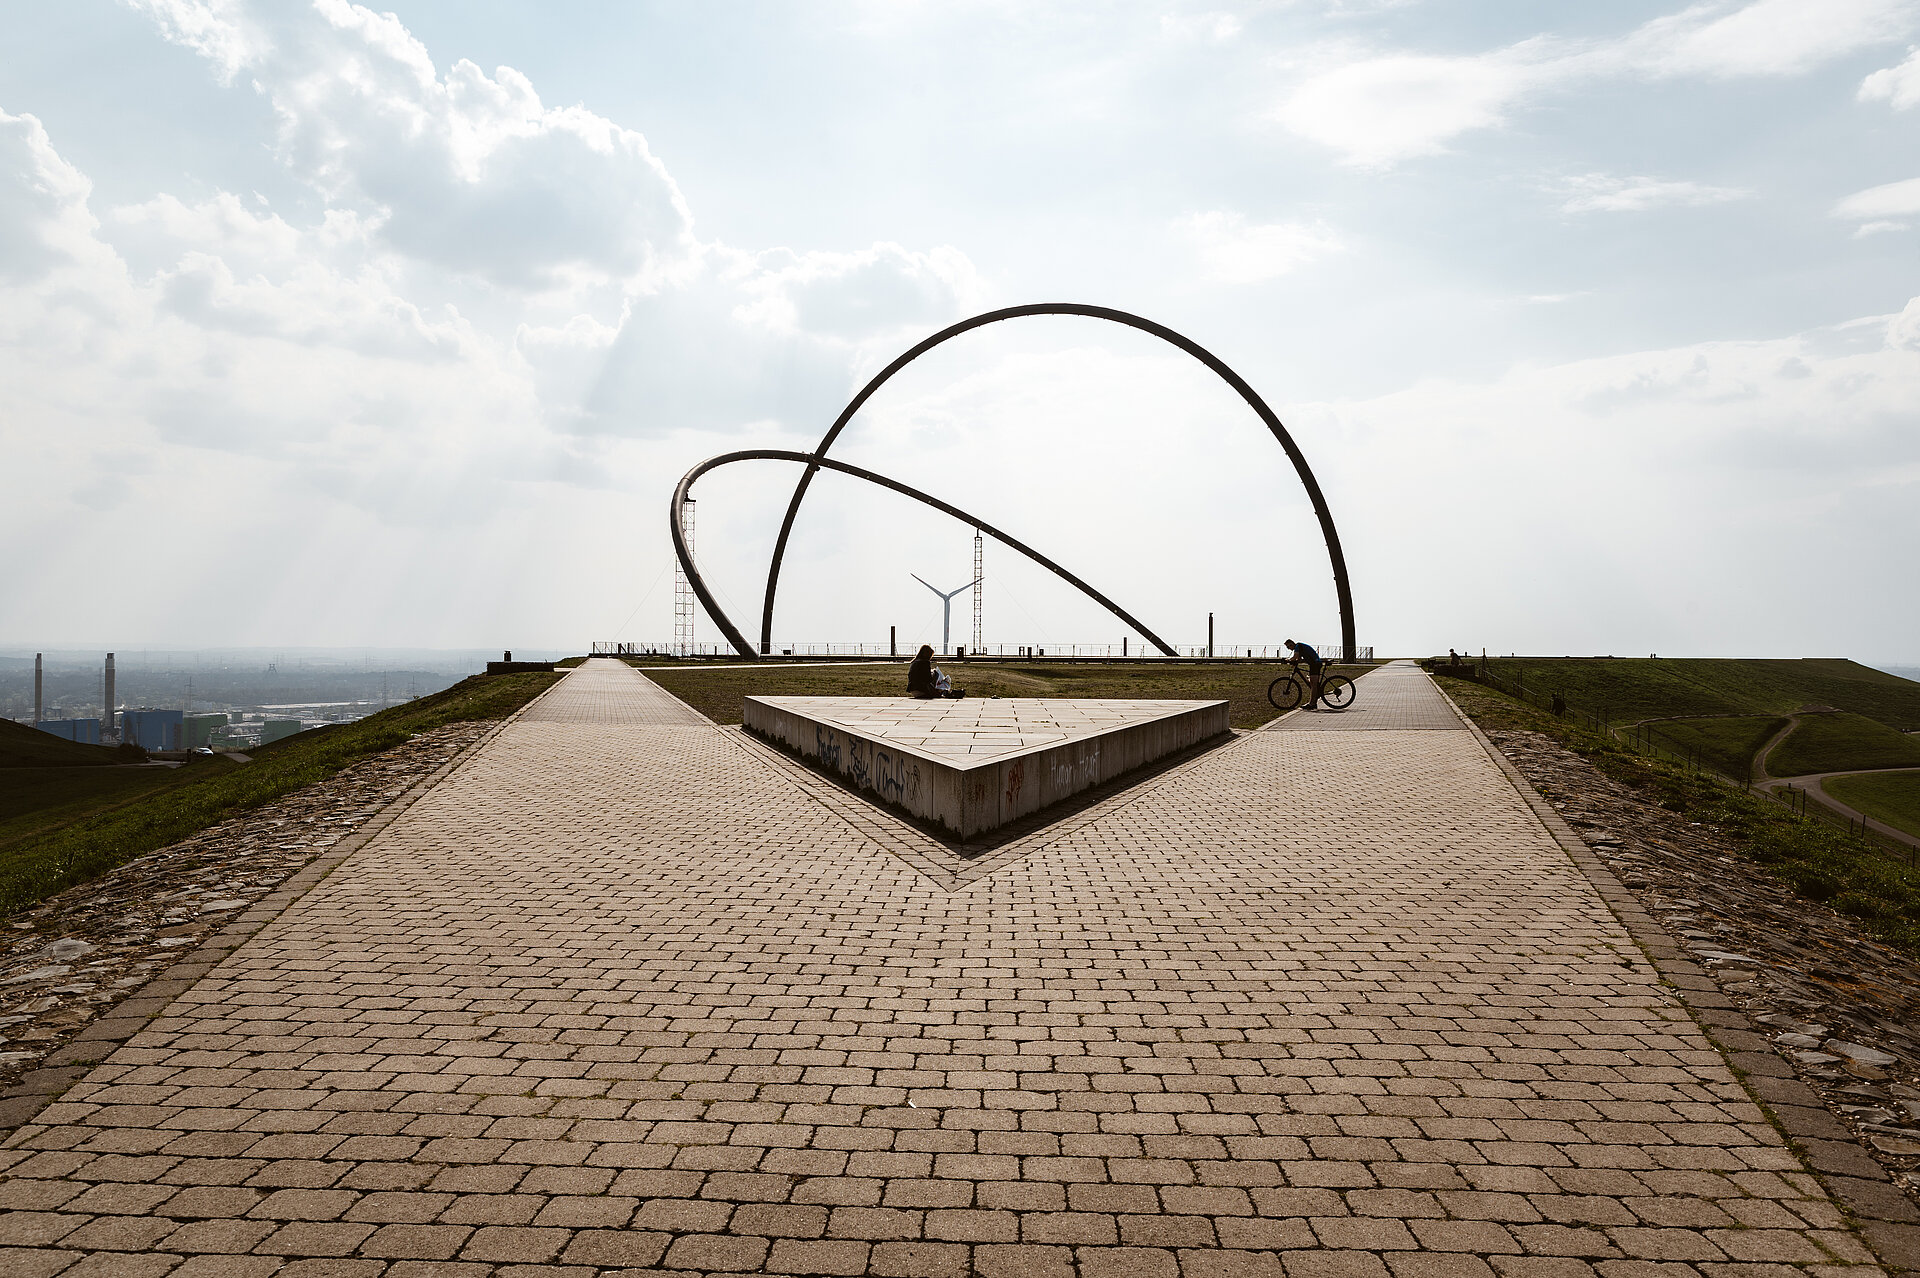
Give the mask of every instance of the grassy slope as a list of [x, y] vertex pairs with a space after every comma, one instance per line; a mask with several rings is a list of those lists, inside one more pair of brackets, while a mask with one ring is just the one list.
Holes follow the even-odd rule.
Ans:
[[1766, 761], [1769, 774], [1784, 777], [1830, 771], [1892, 767], [1920, 767], [1920, 741], [1873, 720], [1852, 714], [1820, 714], [1803, 716], [1793, 732], [1778, 745]]
[[1920, 838], [1920, 772], [1909, 772], [1827, 778], [1821, 785], [1833, 797], [1859, 811]]
[[1444, 688], [1482, 727], [1529, 729], [1549, 735], [1587, 758], [1602, 772], [1637, 791], [1643, 798], [1725, 834], [1747, 855], [1807, 897], [1827, 903], [1853, 917], [1882, 940], [1920, 956], [1920, 873], [1841, 829], [1822, 821], [1800, 819], [1778, 804], [1627, 751], [1622, 746], [1491, 689], [1459, 681], [1448, 681]]
[[311, 730], [261, 748], [248, 765], [200, 764], [178, 770], [179, 783], [163, 786], [136, 803], [110, 807], [104, 802], [82, 807], [67, 824], [0, 849], [0, 911], [12, 913], [52, 893], [93, 878], [133, 858], [328, 777], [356, 761], [399, 745], [415, 734], [454, 722], [505, 717], [561, 677], [544, 673], [470, 678], [442, 692], [403, 704], [351, 724]]
[[[1254, 728], [1280, 714], [1266, 699], [1266, 686], [1288, 668], [1281, 664], [1219, 665], [1192, 663], [1010, 664], [954, 662], [940, 666], [970, 696], [1229, 700], [1232, 727]], [[772, 664], [742, 669], [704, 669], [698, 666], [658, 669], [636, 660], [653, 679], [719, 724], [739, 724], [742, 698], [748, 695], [904, 696], [906, 664], [790, 667]]]
[[122, 762], [114, 748], [71, 742], [21, 723], [0, 719], [0, 768], [97, 766]]
[[1704, 765], [1734, 779], [1746, 780], [1748, 765], [1758, 751], [1788, 720], [1784, 717], [1749, 716], [1744, 717], [1662, 721], [1650, 726], [1657, 730], [1655, 741], [1664, 748], [1692, 748]]
[[1723, 714], [1785, 714], [1809, 704], [1825, 705], [1862, 715], [1898, 729], [1920, 728], [1920, 684], [1845, 660], [1593, 659], [1522, 658], [1489, 660], [1494, 673], [1519, 679], [1530, 688], [1559, 693], [1582, 711], [1607, 712], [1613, 721], [1673, 716], [1686, 717]]
[[184, 782], [190, 775], [236, 766], [226, 759], [201, 760], [191, 767], [47, 767], [0, 769], [0, 857], [11, 844], [153, 791]]

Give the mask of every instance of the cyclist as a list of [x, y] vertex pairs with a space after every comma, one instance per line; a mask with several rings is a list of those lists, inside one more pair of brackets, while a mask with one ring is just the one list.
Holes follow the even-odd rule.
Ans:
[[1309, 699], [1307, 710], [1316, 709], [1321, 692], [1323, 680], [1322, 676], [1324, 664], [1316, 649], [1308, 644], [1286, 639], [1284, 644], [1291, 652], [1288, 664], [1297, 667], [1304, 662], [1307, 666], [1309, 685]]

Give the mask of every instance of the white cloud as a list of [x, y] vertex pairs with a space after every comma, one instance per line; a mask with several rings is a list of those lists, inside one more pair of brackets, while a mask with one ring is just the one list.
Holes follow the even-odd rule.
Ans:
[[1405, 159], [1444, 152], [1446, 143], [1462, 133], [1502, 124], [1507, 109], [1529, 91], [1554, 64], [1545, 57], [1545, 44], [1532, 42], [1474, 58], [1400, 55], [1363, 59], [1305, 80], [1274, 115], [1290, 131], [1342, 153], [1345, 162], [1362, 167], [1382, 167]]
[[1694, 182], [1664, 180], [1641, 176], [1623, 177], [1597, 173], [1576, 176], [1561, 183], [1568, 196], [1561, 209], [1567, 212], [1639, 212], [1662, 207], [1688, 207], [1716, 204], [1748, 198], [1754, 193], [1745, 189], [1718, 187]]
[[1895, 109], [1904, 110], [1920, 105], [1920, 50], [1914, 50], [1900, 64], [1871, 73], [1863, 80], [1857, 97], [1863, 102], [1884, 101]]
[[693, 250], [692, 217], [678, 188], [643, 136], [580, 107], [548, 108], [523, 74], [504, 66], [491, 76], [464, 59], [440, 77], [427, 50], [395, 17], [337, 0], [251, 12], [231, 0], [143, 0], [166, 36], [206, 56], [225, 79], [244, 69], [273, 105], [281, 161], [338, 207], [358, 211], [387, 243], [403, 253], [513, 289], [534, 290], [639, 282]]
[[1220, 43], [1232, 40], [1240, 35], [1243, 28], [1240, 19], [1231, 13], [1219, 11], [1209, 11], [1197, 13], [1161, 15], [1160, 27], [1163, 38], [1184, 41], [1199, 40]]
[[18, 283], [36, 280], [60, 266], [99, 262], [106, 255], [94, 238], [97, 222], [88, 206], [92, 183], [56, 152], [41, 121], [31, 115], [14, 116], [0, 110], [0, 277]]
[[131, 7], [148, 13], [168, 40], [199, 53], [213, 63], [222, 83], [231, 83], [238, 72], [261, 56], [271, 44], [246, 13], [245, 0], [127, 0]]
[[1256, 283], [1277, 277], [1346, 248], [1341, 239], [1325, 224], [1290, 222], [1250, 225], [1242, 213], [1223, 211], [1196, 212], [1176, 220], [1173, 229], [1193, 247], [1205, 279], [1231, 284]]
[[[0, 113], [0, 345], [10, 427], [49, 441], [38, 473], [72, 478], [37, 490], [18, 516], [58, 524], [76, 504], [136, 524], [158, 485], [177, 486], [165, 502], [204, 508], [213, 497], [199, 486], [212, 473], [278, 494], [277, 511], [249, 516], [315, 528], [343, 515], [395, 527], [513, 517], [544, 484], [583, 491], [617, 482], [630, 439], [696, 428], [729, 431], [837, 408], [861, 368], [902, 330], [948, 323], [984, 292], [970, 261], [955, 248], [750, 253], [696, 240], [676, 187], [639, 135], [579, 110], [547, 110], [524, 78], [506, 68], [489, 77], [464, 64], [437, 78], [423, 48], [395, 20], [329, 0], [308, 11], [157, 1], [147, 6], [168, 36], [203, 53], [218, 74], [245, 73], [276, 106], [276, 155], [319, 194], [322, 207], [282, 215], [258, 196], [161, 194], [95, 215], [88, 177], [62, 157], [37, 118]], [[160, 458], [150, 478], [103, 474], [96, 459], [135, 452]]]
[[1744, 76], [1781, 76], [1801, 74], [1840, 57], [1899, 38], [1913, 27], [1912, 5], [1903, 0], [1756, 0], [1736, 7], [1725, 3], [1697, 4], [1677, 14], [1650, 20], [1624, 41], [1619, 53], [1632, 63], [1663, 75]]
[[1835, 217], [1872, 223], [1881, 223], [1880, 229], [1893, 229], [1883, 224], [1893, 219], [1920, 213], [1920, 178], [1914, 178], [1866, 189], [1848, 196], [1837, 203], [1833, 211]]
[[1438, 56], [1403, 53], [1353, 55], [1337, 48], [1322, 56], [1343, 61], [1331, 70], [1315, 71], [1295, 87], [1272, 116], [1292, 132], [1341, 153], [1344, 162], [1361, 167], [1385, 167], [1410, 158], [1443, 153], [1454, 139], [1469, 132], [1503, 126], [1513, 110], [1541, 93], [1587, 79], [1606, 77], [1698, 77], [1785, 76], [1803, 74], [1831, 60], [1902, 37], [1914, 25], [1910, 0], [1755, 0], [1739, 7], [1720, 2], [1698, 4], [1612, 39], [1569, 41], [1536, 37], [1473, 56]]

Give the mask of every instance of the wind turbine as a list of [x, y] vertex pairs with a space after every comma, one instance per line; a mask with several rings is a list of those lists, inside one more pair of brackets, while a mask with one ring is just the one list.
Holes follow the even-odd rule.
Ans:
[[916, 574], [910, 574], [917, 581], [941, 598], [943, 603], [943, 642], [941, 650], [942, 656], [950, 651], [950, 641], [951, 603], [953, 598], [979, 584], [981, 577], [965, 585], [950, 592], [943, 592]]

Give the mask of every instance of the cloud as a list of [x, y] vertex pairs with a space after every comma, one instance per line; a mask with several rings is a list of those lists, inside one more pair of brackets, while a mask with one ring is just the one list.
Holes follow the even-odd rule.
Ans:
[[1192, 246], [1206, 279], [1227, 283], [1256, 283], [1275, 278], [1346, 248], [1341, 239], [1325, 224], [1289, 222], [1252, 225], [1238, 212], [1212, 211], [1192, 213], [1173, 222], [1174, 231]]
[[366, 215], [384, 241], [403, 253], [516, 290], [571, 288], [646, 278], [692, 250], [692, 217], [677, 186], [642, 135], [579, 107], [547, 108], [526, 76], [505, 66], [490, 76], [465, 59], [439, 77], [427, 49], [394, 17], [338, 0], [272, 8], [270, 22], [235, 3], [206, 0], [142, 0], [167, 37], [205, 55], [224, 79], [244, 70], [271, 102], [278, 127], [276, 145], [281, 162], [335, 205]]
[[[630, 470], [634, 449], [701, 430], [812, 434], [815, 416], [837, 408], [862, 370], [904, 332], [948, 323], [985, 292], [971, 261], [954, 247], [747, 251], [696, 239], [676, 186], [638, 134], [580, 110], [552, 110], [509, 68], [487, 77], [464, 63], [437, 77], [423, 47], [393, 19], [329, 0], [306, 10], [149, 2], [162, 34], [202, 53], [216, 75], [242, 79], [275, 104], [272, 154], [319, 197], [274, 210], [261, 196], [222, 191], [186, 198], [170, 191], [96, 213], [93, 183], [61, 154], [37, 118], [0, 113], [0, 384], [9, 386], [8, 425], [42, 443], [36, 473], [67, 477], [38, 489], [7, 526], [16, 533], [70, 519], [77, 503], [118, 527], [154, 508], [215, 510], [301, 538], [341, 520], [363, 528], [478, 528], [541, 506], [546, 488], [584, 493], [653, 478]], [[100, 460], [135, 449], [162, 459], [151, 476], [102, 476]], [[242, 514], [235, 484], [273, 499]]]
[[1914, 178], [1866, 189], [1848, 196], [1837, 203], [1833, 210], [1833, 217], [1866, 222], [1877, 230], [1896, 229], [1891, 220], [1920, 213], [1920, 178]]
[[1661, 207], [1689, 207], [1715, 204], [1749, 198], [1754, 194], [1746, 189], [1718, 187], [1687, 181], [1670, 181], [1641, 176], [1623, 177], [1595, 173], [1568, 178], [1562, 185], [1569, 194], [1561, 209], [1567, 212], [1639, 212]]
[[1838, 58], [1899, 38], [1912, 28], [1912, 7], [1904, 0], [1757, 0], [1735, 8], [1725, 3], [1697, 4], [1679, 13], [1650, 20], [1624, 40], [1617, 52], [1628, 61], [1654, 73], [1672, 76], [1696, 75], [1714, 77], [1800, 75]]
[[1273, 118], [1294, 133], [1339, 152], [1344, 163], [1378, 169], [1412, 158], [1443, 153], [1454, 139], [1474, 131], [1501, 127], [1516, 108], [1548, 91], [1599, 78], [1798, 76], [1838, 58], [1902, 37], [1914, 24], [1907, 0], [1757, 0], [1742, 6], [1707, 2], [1649, 21], [1621, 37], [1575, 41], [1535, 37], [1498, 49], [1462, 57], [1397, 53], [1355, 55], [1337, 48], [1320, 55], [1342, 64], [1307, 75], [1273, 113]]
[[98, 223], [87, 205], [93, 184], [55, 151], [41, 121], [31, 115], [14, 116], [0, 110], [0, 178], [11, 175], [13, 182], [0, 180], [0, 278], [21, 285], [41, 278], [60, 266], [101, 260], [102, 252], [93, 235]]
[[1507, 109], [1552, 71], [1544, 42], [1531, 42], [1474, 58], [1398, 55], [1364, 59], [1306, 79], [1276, 112], [1274, 117], [1292, 132], [1342, 153], [1345, 162], [1360, 167], [1383, 167], [1410, 158], [1444, 152], [1446, 142], [1465, 132], [1500, 125]]
[[230, 84], [238, 72], [263, 55], [271, 45], [247, 13], [244, 0], [127, 0], [130, 6], [149, 15], [167, 39], [202, 55], [214, 65], [222, 83]]
[[1920, 50], [1914, 50], [1900, 64], [1871, 73], [1863, 81], [1857, 94], [1862, 102], [1883, 101], [1899, 111], [1920, 105]]
[[1208, 11], [1198, 13], [1161, 15], [1160, 30], [1163, 39], [1179, 41], [1206, 41], [1222, 43], [1235, 39], [1242, 33], [1243, 25], [1238, 17], [1230, 13], [1219, 11]]

